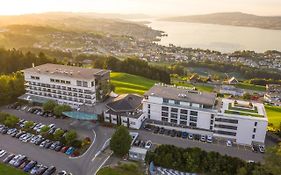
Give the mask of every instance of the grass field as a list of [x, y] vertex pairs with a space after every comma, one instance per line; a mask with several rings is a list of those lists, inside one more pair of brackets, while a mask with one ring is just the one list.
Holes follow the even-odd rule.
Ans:
[[134, 93], [143, 95], [146, 91], [152, 87], [157, 81], [156, 81], [139, 76], [129, 74], [125, 73], [112, 72], [110, 75], [111, 79], [111, 81], [115, 87], [115, 92], [119, 94], [130, 93]]
[[16, 169], [7, 165], [0, 163], [0, 175], [27, 175], [27, 173], [25, 173], [22, 171], [18, 169]]
[[257, 91], [265, 91], [266, 89], [266, 87], [264, 86], [250, 84], [244, 83], [240, 83], [236, 85], [235, 86], [235, 87], [243, 89], [245, 89]]
[[123, 164], [113, 168], [107, 167], [101, 169], [97, 174], [98, 175], [141, 175], [144, 173], [141, 173], [140, 169], [139, 169], [137, 164], [129, 163], [131, 164]]
[[265, 106], [269, 122], [270, 123], [272, 123], [274, 127], [279, 127], [279, 126], [281, 122], [281, 107], [278, 107], [266, 105], [267, 106]]

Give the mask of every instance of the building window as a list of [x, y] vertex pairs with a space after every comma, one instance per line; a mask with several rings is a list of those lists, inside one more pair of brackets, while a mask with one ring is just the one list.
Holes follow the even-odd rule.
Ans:
[[175, 119], [171, 119], [170, 122], [173, 123], [177, 124], [177, 120]]
[[94, 81], [91, 82], [91, 87], [95, 86]]
[[176, 108], [171, 108], [171, 112], [177, 113], [178, 111], [178, 109]]
[[236, 133], [234, 132], [225, 131], [217, 130], [219, 131], [215, 131], [219, 134], [225, 135], [236, 136]]
[[213, 124], [213, 120], [211, 120], [210, 124], [212, 125]]
[[254, 127], [253, 132], [256, 133], [256, 128], [255, 129]]
[[177, 114], [173, 113], [171, 113], [171, 118], [177, 118]]
[[237, 130], [237, 127], [235, 126], [225, 125], [219, 124], [215, 124], [215, 127], [220, 128], [226, 129]]
[[190, 121], [197, 122], [197, 117], [190, 116]]
[[82, 86], [82, 81], [77, 80], [76, 82], [77, 86]]
[[211, 114], [211, 119], [214, 119], [214, 114]]
[[188, 117], [185, 115], [180, 115], [180, 119], [185, 120], [187, 120]]
[[163, 103], [169, 103], [169, 99], [163, 98]]
[[180, 105], [180, 101], [176, 100], [175, 99], [175, 104], [178, 105]]
[[213, 126], [210, 126], [210, 130], [213, 130]]
[[190, 111], [190, 115], [197, 116], [198, 116], [198, 112], [196, 111]]
[[66, 81], [66, 84], [71, 84], [71, 82], [70, 81]]
[[187, 125], [187, 121], [180, 121], [180, 124], [183, 125]]
[[167, 117], [168, 117], [168, 113], [166, 112], [162, 112], [162, 116]]
[[148, 106], [149, 110], [151, 106], [149, 103]]
[[255, 135], [252, 135], [252, 139], [255, 139]]
[[55, 80], [54, 79], [50, 79], [50, 82], [54, 82]]
[[148, 110], [148, 114], [150, 114], [150, 110]]
[[187, 114], [189, 112], [187, 110], [181, 109], [180, 112], [182, 114]]
[[170, 109], [168, 107], [164, 106], [162, 106], [162, 111], [168, 111]]
[[254, 126], [257, 126], [257, 122], [255, 122]]
[[60, 80], [56, 79], [55, 82], [60, 83]]
[[231, 119], [219, 118], [215, 118], [215, 121], [222, 122], [231, 123], [238, 124], [238, 120]]
[[161, 120], [165, 122], [168, 122], [168, 118], [162, 117]]
[[190, 121], [189, 126], [194, 127], [198, 126], [197, 125], [197, 123], [191, 122]]
[[88, 82], [84, 81], [83, 82], [83, 87], [88, 87]]

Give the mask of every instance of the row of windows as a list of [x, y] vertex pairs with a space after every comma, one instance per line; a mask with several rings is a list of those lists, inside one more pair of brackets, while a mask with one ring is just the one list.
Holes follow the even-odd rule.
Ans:
[[[188, 116], [186, 115], [180, 115], [180, 119], [183, 120], [188, 120]], [[174, 113], [171, 113], [170, 115], [171, 118], [176, 119], [178, 118], [178, 115]], [[163, 112], [162, 111], [161, 116], [166, 117], [170, 116], [168, 115], [170, 114], [167, 112]], [[190, 116], [190, 121], [194, 121], [197, 122], [197, 117], [193, 116]]]
[[219, 118], [215, 118], [215, 121], [222, 122], [231, 123], [238, 124], [238, 120], [232, 119]]
[[88, 82], [84, 81], [81, 81], [77, 80], [76, 84], [77, 82], [77, 86], [89, 87], [88, 86]]
[[65, 84], [71, 84], [71, 82], [69, 81], [57, 79], [52, 79], [51, 77], [50, 82], [62, 83]]
[[[195, 122], [189, 122], [189, 123], [190, 126], [195, 127], [197, 127], [197, 123]], [[178, 123], [178, 120], [176, 119], [170, 119], [170, 122], [176, 124]], [[187, 121], [184, 121], [180, 120], [180, 124], [183, 125], [185, 125], [185, 127], [188, 123]], [[169, 121], [168, 118], [164, 117], [163, 118], [162, 116], [161, 121], [168, 122]]]
[[[182, 109], [180, 109], [180, 113], [183, 114], [188, 114], [188, 110]], [[197, 116], [198, 116], [198, 112], [196, 111], [190, 111], [190, 115]], [[169, 111], [169, 107], [166, 106], [162, 106], [162, 111]], [[171, 112], [176, 113], [178, 113], [178, 108], [171, 108]]]
[[36, 76], [31, 76], [31, 79], [40, 80], [40, 77]]
[[214, 132], [216, 132], [216, 133], [225, 135], [236, 136], [236, 133], [235, 132], [231, 132], [227, 131], [218, 130]]
[[219, 128], [228, 129], [237, 130], [237, 127], [235, 126], [223, 125], [219, 124], [215, 124], [215, 127]]

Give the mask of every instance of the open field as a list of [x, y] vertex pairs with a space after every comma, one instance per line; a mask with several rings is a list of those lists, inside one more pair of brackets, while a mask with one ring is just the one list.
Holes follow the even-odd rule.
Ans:
[[25, 173], [22, 171], [18, 169], [16, 169], [7, 165], [0, 163], [0, 175], [27, 175], [27, 173]]
[[243, 89], [245, 89], [257, 91], [265, 91], [266, 89], [266, 87], [264, 86], [250, 84], [244, 83], [240, 83], [236, 85], [235, 86], [235, 87]]
[[125, 73], [112, 72], [110, 75], [111, 79], [111, 81], [115, 87], [115, 92], [119, 94], [130, 93], [134, 93], [142, 95], [156, 83], [158, 81], [156, 81], [139, 76], [129, 74]]
[[124, 164], [117, 166], [113, 168], [109, 167], [102, 168], [97, 174], [98, 175], [140, 175], [142, 174], [139, 169], [138, 166], [138, 165], [131, 163], [129, 164]]
[[197, 90], [205, 92], [212, 92], [214, 89], [215, 88], [211, 86], [197, 85], [193, 85], [189, 83], [185, 82], [186, 83], [176, 82], [178, 83], [173, 83], [178, 86], [190, 87], [191, 88], [195, 86]]
[[274, 127], [279, 127], [279, 126], [281, 122], [281, 107], [278, 107], [266, 105], [265, 107], [266, 109], [267, 114], [269, 121], [269, 123], [272, 123]]

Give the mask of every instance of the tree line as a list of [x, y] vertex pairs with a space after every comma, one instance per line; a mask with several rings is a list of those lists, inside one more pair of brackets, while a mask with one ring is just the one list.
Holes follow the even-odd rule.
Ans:
[[280, 72], [276, 72], [263, 69], [260, 69], [254, 68], [236, 63], [232, 64], [228, 64], [224, 63], [214, 62], [208, 60], [206, 61], [200, 62], [196, 62], [192, 61], [185, 63], [180, 63], [185, 67], [197, 67], [208, 68], [213, 70], [227, 73], [234, 72], [238, 72], [244, 76], [246, 78], [251, 79], [255, 78], [264, 79], [268, 79], [279, 80], [281, 79], [280, 74]]
[[[176, 147], [172, 145], [161, 145], [153, 151], [149, 151], [146, 156], [146, 162], [149, 163], [153, 161], [156, 166], [160, 166], [166, 168], [174, 169], [185, 172], [190, 172], [202, 174], [217, 175], [262, 175], [275, 175], [275, 173], [270, 169], [268, 165], [270, 165], [277, 169], [276, 172], [280, 170], [279, 163], [275, 164], [272, 159], [266, 165], [262, 165], [258, 163], [248, 163], [238, 158], [232, 157], [226, 155], [222, 155], [217, 152], [208, 152], [204, 151], [199, 148], [182, 148]], [[276, 161], [279, 161], [281, 156], [277, 155]], [[276, 154], [276, 149], [275, 152], [270, 152]]]
[[170, 84], [170, 75], [168, 70], [162, 67], [153, 66], [148, 64], [148, 62], [135, 58], [127, 58], [123, 60], [118, 59], [110, 56], [105, 58], [101, 56], [101, 59], [96, 59], [93, 61], [93, 65], [95, 68], [99, 68], [108, 69], [117, 72], [123, 72], [131, 74], [136, 75], [142, 76], [150, 79], [157, 80], [164, 83], [169, 84]]

